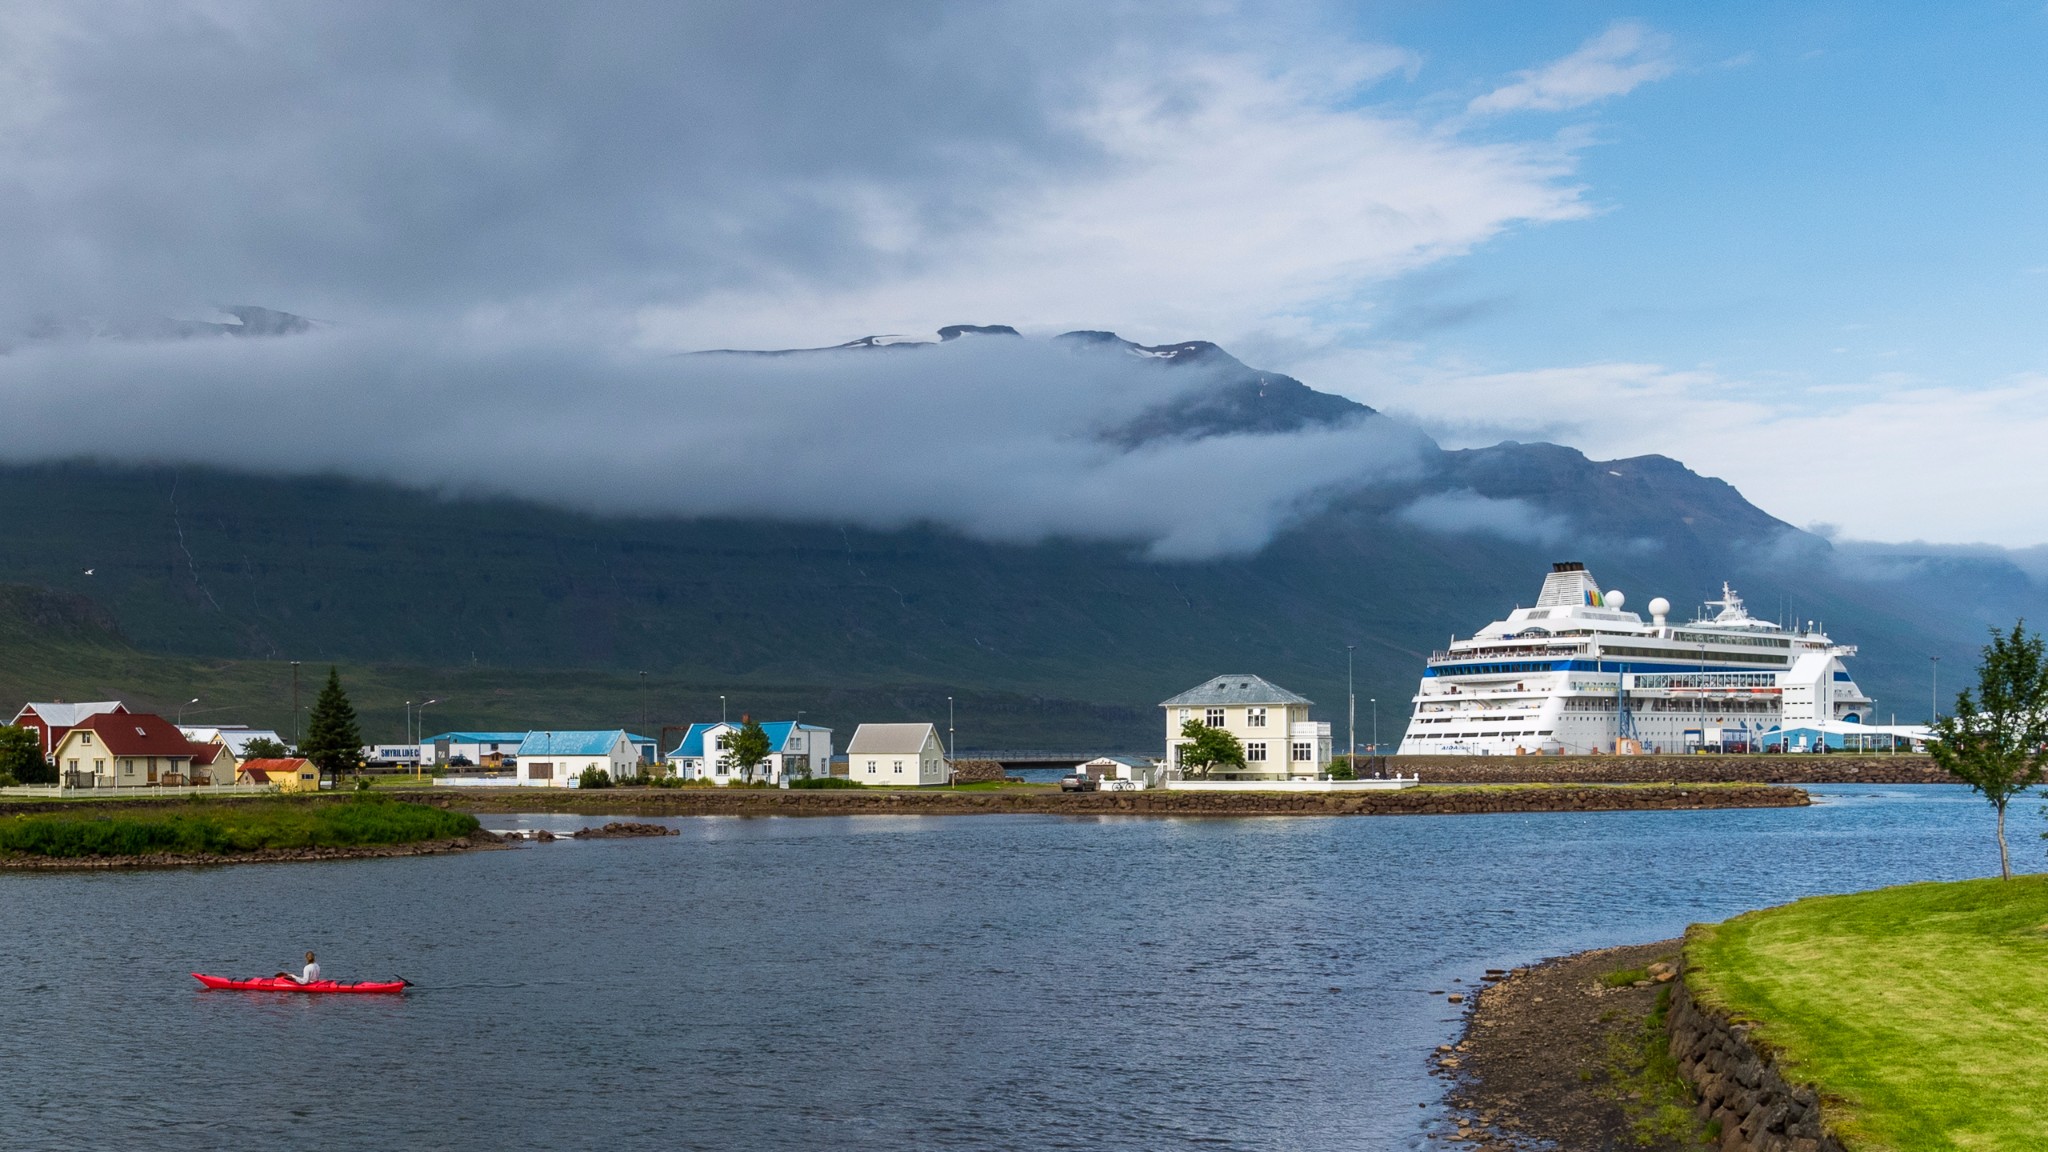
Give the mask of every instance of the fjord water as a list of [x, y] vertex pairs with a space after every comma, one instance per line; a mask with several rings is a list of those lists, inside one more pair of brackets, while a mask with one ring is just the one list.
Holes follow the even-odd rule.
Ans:
[[[1811, 894], [1994, 872], [1989, 807], [1962, 789], [1829, 787], [1812, 809], [1379, 818], [891, 817], [677, 820], [678, 838], [560, 843], [469, 856], [94, 874], [0, 874], [0, 1141], [19, 1148], [1120, 1148], [1417, 1149], [1441, 1114], [1424, 1057], [1456, 1033], [1458, 1009], [1430, 991], [1469, 989], [1483, 972], [1581, 948], [1671, 937], [1693, 922]], [[205, 992], [185, 973], [270, 974], [310, 947], [338, 978], [411, 977], [420, 987], [401, 997], [306, 997]], [[2018, 863], [2039, 867], [2030, 802], [2014, 809]], [[529, 816], [485, 821], [568, 830], [591, 820]]]

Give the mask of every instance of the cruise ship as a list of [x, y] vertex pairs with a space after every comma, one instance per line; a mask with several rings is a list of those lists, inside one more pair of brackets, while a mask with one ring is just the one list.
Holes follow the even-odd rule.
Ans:
[[1740, 596], [1728, 586], [1690, 622], [1671, 623], [1669, 602], [1660, 596], [1648, 602], [1649, 622], [1627, 608], [1623, 591], [1603, 591], [1581, 562], [1555, 563], [1535, 602], [1430, 655], [1398, 754], [1579, 754], [1890, 747], [1925, 742], [1925, 729], [1875, 725], [1874, 701], [1859, 688], [1843, 661], [1857, 652], [1812, 626], [1789, 628], [1748, 615]]

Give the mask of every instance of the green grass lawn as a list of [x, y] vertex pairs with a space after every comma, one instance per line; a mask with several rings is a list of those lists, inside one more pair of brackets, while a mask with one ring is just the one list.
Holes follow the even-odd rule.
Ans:
[[1831, 1121], [1856, 1150], [2010, 1152], [2048, 1148], [2048, 874], [1996, 879], [1905, 886], [1845, 896], [1814, 898], [1693, 929], [1686, 947], [1690, 982], [1702, 1001], [1758, 1022], [1755, 1035], [1780, 1050], [1789, 1080], [1814, 1082], [1823, 1094]]
[[219, 855], [267, 849], [395, 844], [464, 836], [479, 827], [473, 816], [371, 795], [344, 798], [166, 802], [153, 808], [128, 808], [107, 812], [79, 809], [0, 817], [0, 853], [66, 858], [164, 853]]

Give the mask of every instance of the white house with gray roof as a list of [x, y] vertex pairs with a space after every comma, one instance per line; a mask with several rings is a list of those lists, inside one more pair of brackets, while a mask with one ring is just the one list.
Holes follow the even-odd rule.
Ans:
[[1246, 762], [1244, 770], [1222, 769], [1211, 774], [1218, 779], [1267, 779], [1314, 778], [1327, 771], [1332, 759], [1331, 724], [1309, 720], [1310, 700], [1253, 674], [1219, 675], [1164, 702], [1168, 766], [1180, 768], [1182, 747], [1190, 741], [1181, 734], [1186, 723], [1193, 721], [1231, 733], [1243, 745]]
[[857, 727], [848, 749], [850, 779], [860, 784], [942, 785], [950, 782], [952, 775], [950, 759], [932, 723], [871, 724]]

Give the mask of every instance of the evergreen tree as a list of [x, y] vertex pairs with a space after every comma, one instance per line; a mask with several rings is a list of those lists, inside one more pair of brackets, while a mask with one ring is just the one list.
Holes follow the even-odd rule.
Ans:
[[299, 754], [314, 763], [322, 773], [338, 776], [345, 771], [359, 771], [362, 765], [362, 740], [355, 711], [343, 689], [336, 669], [330, 666], [330, 676], [310, 710], [306, 734], [300, 745]]
[[2002, 878], [2011, 878], [2009, 856], [2004, 830], [2006, 808], [2011, 798], [2042, 782], [2048, 762], [2048, 672], [2042, 636], [2028, 633], [2019, 621], [2007, 636], [1993, 628], [1990, 645], [1984, 647], [1976, 693], [1966, 689], [1958, 694], [1953, 714], [1936, 721], [1929, 750], [1937, 764], [1984, 796], [1995, 807]]

